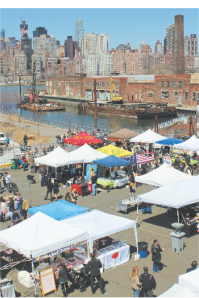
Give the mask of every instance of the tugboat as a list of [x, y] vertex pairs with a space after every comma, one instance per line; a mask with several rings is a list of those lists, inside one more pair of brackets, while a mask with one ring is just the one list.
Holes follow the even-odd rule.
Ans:
[[39, 91], [37, 94], [35, 90], [36, 79], [35, 64], [34, 62], [33, 71], [33, 76], [32, 87], [30, 90], [29, 97], [23, 98], [25, 99], [18, 104], [17, 105], [18, 108], [35, 112], [46, 112], [63, 111], [65, 110], [65, 106], [57, 102], [50, 102], [45, 99], [40, 100], [39, 97]]

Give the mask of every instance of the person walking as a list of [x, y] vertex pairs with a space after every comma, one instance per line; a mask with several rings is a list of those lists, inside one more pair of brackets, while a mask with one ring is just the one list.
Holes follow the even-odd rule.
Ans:
[[94, 173], [91, 178], [92, 184], [93, 197], [94, 196], [98, 195], [97, 194], [97, 181], [98, 177], [97, 172], [94, 172]]
[[59, 283], [61, 284], [62, 292], [64, 297], [67, 297], [68, 287], [68, 280], [69, 282], [68, 272], [69, 272], [66, 266], [62, 263], [60, 263], [59, 267], [60, 267], [58, 275], [59, 277]]
[[81, 183], [82, 197], [86, 196], [87, 183], [86, 182], [84, 176], [82, 176], [81, 179]]
[[57, 179], [55, 178], [54, 180], [53, 189], [55, 200], [56, 202], [58, 199], [59, 188]]
[[23, 197], [22, 197], [20, 192], [18, 192], [17, 195], [17, 206], [18, 212], [20, 215], [21, 217], [22, 215], [22, 211]]
[[52, 201], [52, 195], [53, 185], [50, 178], [48, 178], [47, 187], [47, 191], [46, 196], [44, 200], [47, 200], [48, 196], [49, 192], [50, 194], [50, 201]]
[[159, 252], [165, 251], [164, 247], [162, 250], [157, 239], [155, 239], [151, 248], [152, 257], [153, 265], [153, 272], [159, 272], [159, 263], [161, 260], [161, 253]]
[[129, 194], [133, 194], [131, 193], [136, 191], [133, 190], [134, 185], [135, 187], [135, 182], [134, 175], [132, 174], [130, 175], [129, 176], [129, 184], [130, 190]]
[[103, 289], [101, 276], [100, 272], [100, 268], [102, 267], [101, 261], [100, 260], [95, 258], [95, 254], [93, 253], [90, 254], [91, 259], [85, 267], [85, 270], [89, 272], [90, 272], [90, 278], [92, 294], [95, 294], [94, 284], [95, 278], [96, 278], [99, 284], [101, 293], [104, 294], [107, 292]]
[[11, 179], [11, 175], [6, 172], [5, 171], [6, 177], [5, 178], [6, 182], [6, 186], [9, 193], [10, 193], [10, 187]]
[[140, 289], [141, 285], [142, 285], [140, 281], [139, 280], [138, 267], [136, 266], [134, 266], [130, 274], [130, 276], [131, 286], [134, 292], [134, 297], [139, 297]]
[[40, 169], [41, 181], [41, 185], [43, 188], [44, 184], [44, 180], [46, 172], [44, 165], [42, 165]]
[[25, 154], [24, 153], [22, 158], [23, 166], [23, 171], [25, 172], [26, 171], [27, 161]]
[[13, 197], [9, 197], [9, 204], [8, 204], [10, 216], [11, 217], [11, 221], [12, 223], [12, 219], [14, 210], [14, 202]]
[[28, 138], [26, 134], [25, 134], [23, 138], [24, 146], [28, 146], [27, 145]]
[[144, 267], [144, 269], [143, 267], [144, 273], [139, 275], [140, 282], [142, 283], [142, 287], [143, 297], [152, 297], [153, 293], [153, 288], [155, 291], [156, 286], [156, 282], [153, 276], [153, 275], [148, 273], [148, 267]]
[[30, 165], [31, 173], [35, 173], [35, 162], [33, 154], [31, 154], [30, 157], [29, 161]]

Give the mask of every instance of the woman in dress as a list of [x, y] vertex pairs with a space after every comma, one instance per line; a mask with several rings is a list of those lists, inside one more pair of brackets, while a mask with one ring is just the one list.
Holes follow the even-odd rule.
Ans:
[[139, 280], [138, 269], [138, 267], [136, 266], [134, 266], [130, 274], [130, 276], [131, 286], [134, 292], [134, 297], [139, 297], [140, 290], [141, 284]]

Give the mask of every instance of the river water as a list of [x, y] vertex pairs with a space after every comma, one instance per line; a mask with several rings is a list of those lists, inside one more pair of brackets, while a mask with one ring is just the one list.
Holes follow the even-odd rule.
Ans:
[[[97, 123], [97, 127], [101, 129], [113, 130], [118, 130], [124, 128], [126, 128], [140, 132], [145, 130], [154, 125], [154, 119], [145, 119], [139, 120], [120, 117], [114, 116], [98, 115]], [[61, 112], [42, 112], [40, 117], [44, 119], [66, 123], [68, 123], [68, 120], [71, 121], [71, 126], [76, 125], [80, 127], [88, 127], [94, 128], [95, 126], [94, 114], [83, 114], [79, 113], [77, 107], [72, 105], [68, 104], [66, 110]], [[16, 103], [19, 102], [20, 92], [20, 86], [10, 86], [8, 87], [0, 87], [0, 106], [1, 110], [6, 111], [10, 110], [10, 112], [19, 113], [21, 110], [16, 108]], [[29, 93], [31, 86], [21, 86], [22, 94]], [[23, 110], [20, 112], [24, 115], [32, 115], [35, 113], [28, 111]], [[40, 86], [36, 86], [36, 90], [41, 90], [45, 89], [45, 85]], [[172, 118], [160, 118], [159, 121], [161, 123]]]

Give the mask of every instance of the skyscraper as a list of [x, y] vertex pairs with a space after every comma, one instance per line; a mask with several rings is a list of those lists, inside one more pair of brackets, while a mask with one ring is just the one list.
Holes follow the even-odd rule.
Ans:
[[44, 34], [48, 35], [47, 34], [47, 29], [46, 31], [45, 27], [37, 27], [35, 31], [33, 31], [33, 37], [39, 37]]
[[67, 41], [66, 39], [64, 44], [65, 52], [65, 57], [69, 57], [72, 61], [75, 55], [75, 50], [78, 50], [78, 44], [77, 42], [72, 40], [72, 36], [67, 36]]
[[174, 41], [174, 54], [173, 59], [174, 57], [173, 64], [173, 68], [174, 74], [181, 75], [183, 75], [185, 72], [184, 57], [184, 16], [182, 15], [175, 15], [175, 22]]
[[27, 58], [27, 68], [28, 70], [31, 69], [31, 63], [32, 47], [32, 39], [29, 39], [28, 36], [28, 23], [27, 25], [25, 21], [22, 21], [22, 24], [20, 24], [21, 41], [21, 52], [22, 50], [25, 54]]
[[83, 22], [83, 20], [78, 19], [76, 20], [75, 21], [75, 41], [78, 42], [79, 46], [80, 48], [81, 46], [81, 39], [84, 35]]
[[2, 28], [1, 31], [0, 35], [1, 39], [3, 36], [5, 39], [5, 29]]

